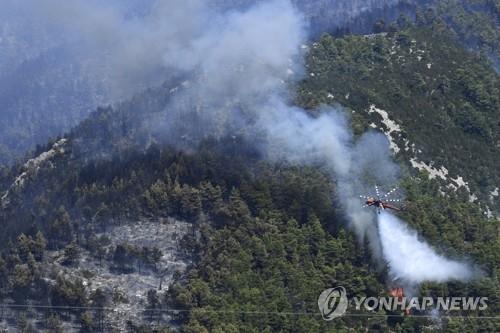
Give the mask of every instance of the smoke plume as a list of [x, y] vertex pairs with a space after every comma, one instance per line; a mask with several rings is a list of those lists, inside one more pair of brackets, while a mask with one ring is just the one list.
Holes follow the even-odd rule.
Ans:
[[[53, 0], [2, 0], [0, 14], [0, 131], [0, 163], [9, 162], [39, 144], [70, 129], [98, 106], [120, 102], [145, 89], [156, 86], [200, 64], [204, 49], [213, 49], [214, 34], [218, 32], [230, 33], [229, 27], [224, 28], [224, 22], [237, 22], [231, 17], [239, 15], [256, 4], [266, 4], [265, 0], [187, 0], [183, 1], [167, 0], [73, 0], [69, 1]], [[316, 34], [333, 30], [338, 26], [347, 24], [361, 13], [377, 10], [396, 4], [397, 0], [372, 1], [368, 3], [348, 0], [320, 0], [316, 1], [292, 0], [304, 13]], [[260, 38], [273, 39], [274, 31], [269, 30], [262, 34], [262, 29], [253, 24], [258, 17], [249, 18], [248, 24], [258, 32]], [[268, 27], [274, 18], [261, 13], [260, 18], [263, 25]], [[242, 32], [252, 34], [253, 29], [233, 30], [233, 35]], [[372, 24], [365, 25], [356, 20], [361, 29], [371, 29]], [[283, 15], [282, 18], [297, 19], [296, 15]], [[297, 36], [294, 26], [289, 36]], [[257, 45], [247, 45], [251, 52]], [[239, 55], [251, 58], [253, 53]], [[278, 47], [272, 47], [267, 50], [277, 51]], [[243, 41], [251, 36], [240, 36]], [[279, 25], [273, 24], [274, 29], [280, 29]]]
[[[287, 82], [292, 82], [301, 76], [302, 69], [300, 47], [306, 37], [304, 20], [300, 13], [286, 0], [275, 0], [255, 6], [243, 12], [235, 12], [212, 19], [213, 24], [204, 28], [188, 43], [165, 56], [167, 63], [173, 67], [178, 66], [185, 71], [197, 73], [196, 78], [186, 84], [182, 90], [173, 92], [172, 100], [162, 115], [163, 119], [155, 119], [156, 128], [167, 136], [169, 142], [184, 145], [186, 140], [195, 143], [207, 136], [221, 136], [238, 134], [246, 137], [251, 142], [259, 141], [260, 148], [268, 160], [300, 165], [314, 165], [326, 168], [337, 182], [336, 190], [350, 224], [362, 242], [366, 238], [376, 258], [383, 257], [388, 263], [392, 274], [411, 283], [418, 283], [429, 280], [442, 282], [451, 279], [468, 279], [471, 271], [464, 265], [449, 261], [436, 255], [425, 243], [421, 243], [414, 235], [389, 217], [380, 222], [380, 238], [373, 212], [362, 208], [358, 196], [374, 184], [395, 184], [398, 179], [398, 168], [391, 159], [388, 140], [382, 135], [370, 131], [355, 141], [346, 114], [341, 108], [323, 107], [316, 117], [297, 107], [291, 106], [287, 99]], [[395, 230], [393, 235], [387, 233], [388, 228]]]
[[[342, 108], [323, 107], [316, 118], [300, 108], [289, 105], [288, 85], [300, 79], [303, 70], [301, 45], [307, 41], [307, 24], [302, 14], [287, 0], [276, 0], [261, 2], [244, 10], [216, 11], [201, 0], [175, 1], [171, 0], [139, 2], [129, 1], [139, 7], [133, 10], [117, 1], [103, 2], [92, 0], [78, 0], [66, 2], [51, 0], [26, 1], [36, 9], [36, 21], [49, 29], [45, 32], [65, 31], [62, 43], [107, 60], [99, 64], [110, 90], [119, 97], [160, 82], [171, 76], [178, 75], [187, 78], [182, 84], [164, 92], [170, 95], [170, 101], [164, 110], [144, 120], [144, 124], [157, 136], [169, 143], [181, 147], [194, 146], [204, 138], [238, 135], [256, 143], [268, 160], [300, 165], [315, 165], [325, 167], [336, 181], [337, 194], [350, 224], [362, 243], [366, 238], [376, 258], [381, 258], [383, 253], [394, 274], [418, 283], [425, 280], [444, 281], [451, 278], [468, 277], [467, 270], [463, 266], [441, 259], [402, 226], [389, 218], [380, 222], [380, 239], [373, 213], [363, 208], [358, 196], [376, 183], [391, 185], [398, 181], [398, 169], [391, 159], [388, 142], [383, 135], [370, 131], [355, 141], [349, 125], [349, 120]], [[385, 228], [395, 229], [404, 244], [395, 247]], [[415, 265], [415, 259], [432, 262], [429, 266]], [[439, 274], [430, 271], [439, 266]]]

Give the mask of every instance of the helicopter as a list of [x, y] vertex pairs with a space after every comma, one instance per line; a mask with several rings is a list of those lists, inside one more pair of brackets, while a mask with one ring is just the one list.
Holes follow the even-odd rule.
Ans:
[[386, 193], [381, 195], [379, 188], [376, 184], [375, 186], [376, 196], [366, 196], [360, 195], [360, 198], [364, 199], [365, 203], [362, 207], [376, 207], [379, 214], [380, 214], [382, 210], [389, 209], [396, 211], [400, 211], [402, 209], [391, 203], [402, 201], [399, 199], [388, 198], [394, 194], [397, 188], [393, 188], [393, 189]]

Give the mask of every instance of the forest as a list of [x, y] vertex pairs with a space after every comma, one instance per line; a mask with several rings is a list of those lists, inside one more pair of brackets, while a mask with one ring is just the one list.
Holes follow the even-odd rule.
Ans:
[[[402, 16], [394, 23], [376, 22], [373, 35], [336, 37], [325, 33], [308, 48], [305, 77], [292, 87], [294, 103], [319, 117], [317, 106], [326, 104], [344, 109], [356, 137], [374, 127], [387, 132], [382, 116], [369, 112], [371, 104], [386, 111], [403, 129], [392, 138], [401, 149], [394, 156], [402, 171], [400, 186], [405, 195], [405, 208], [399, 215], [441, 254], [453, 258], [466, 258], [481, 268], [482, 277], [469, 282], [423, 283], [417, 291], [419, 296], [487, 296], [489, 301], [487, 310], [433, 318], [361, 310], [330, 322], [323, 321], [317, 309], [318, 293], [329, 287], [342, 284], [351, 296], [387, 296], [390, 283], [386, 265], [372, 255], [367, 244], [355, 236], [336, 191], [337, 180], [320, 167], [269, 162], [244, 135], [204, 139], [194, 147], [171, 146], [145, 126], [169, 103], [168, 91], [183, 81], [176, 78], [116, 105], [100, 108], [68, 133], [36, 147], [27, 158], [35, 158], [54, 148], [54, 153], [42, 163], [5, 165], [0, 168], [1, 213], [0, 297], [4, 303], [54, 308], [45, 314], [43, 328], [30, 323], [28, 311], [19, 310], [16, 324], [20, 332], [64, 332], [66, 322], [74, 322], [82, 332], [107, 331], [108, 310], [128, 302], [119, 295], [99, 289], [89, 290], [83, 281], [93, 279], [80, 259], [85, 251], [97, 262], [107, 262], [117, 275], [146, 272], [159, 273], [158, 264], [163, 254], [158, 247], [140, 247], [127, 243], [113, 244], [102, 234], [133, 221], [171, 217], [189, 223], [190, 232], [182, 238], [182, 253], [189, 264], [184, 272], [176, 272], [171, 286], [148, 290], [142, 322], [129, 322], [127, 329], [133, 332], [353, 332], [434, 332], [500, 332], [500, 321], [473, 318], [498, 316], [500, 296], [500, 254], [499, 219], [486, 214], [487, 208], [498, 215], [500, 200], [491, 194], [500, 180], [499, 76], [486, 54], [468, 52], [456, 40], [456, 33], [439, 14], [427, 12], [415, 20]], [[469, 187], [449, 187], [449, 181], [412, 168], [411, 158], [449, 170], [449, 178], [464, 177]], [[46, 269], [55, 252], [61, 267], [79, 268], [80, 280]], [[495, 41], [486, 33], [484, 43], [496, 50]], [[418, 148], [405, 150], [405, 142], [411, 142]]]

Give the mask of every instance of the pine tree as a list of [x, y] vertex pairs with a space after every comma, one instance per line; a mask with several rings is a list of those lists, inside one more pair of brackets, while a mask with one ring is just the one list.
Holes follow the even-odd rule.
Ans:
[[107, 305], [108, 300], [104, 292], [99, 288], [97, 288], [92, 294], [90, 297], [92, 304], [96, 309], [96, 313], [95, 313], [97, 320], [97, 326], [99, 330], [99, 331], [103, 331], [104, 327], [104, 309]]
[[85, 313], [84, 311], [80, 317], [81, 332], [86, 332], [84, 333], [90, 332], [94, 332], [94, 321], [91, 315], [87, 310]]
[[49, 316], [49, 317], [47, 320], [47, 324], [46, 324], [48, 332], [53, 333], [62, 333], [64, 332], [62, 324], [60, 320], [56, 315], [53, 314]]
[[65, 247], [64, 252], [64, 264], [69, 265], [73, 265], [79, 258], [80, 254], [80, 250], [78, 246], [75, 242], [71, 243]]
[[22, 234], [18, 237], [17, 242], [17, 252], [19, 255], [20, 259], [24, 262], [26, 262], [28, 256], [31, 252], [31, 246], [32, 240], [27, 236], [24, 234]]
[[32, 252], [34, 256], [37, 261], [41, 261], [43, 258], [44, 252], [46, 248], [46, 242], [45, 238], [42, 233], [38, 231], [32, 244]]

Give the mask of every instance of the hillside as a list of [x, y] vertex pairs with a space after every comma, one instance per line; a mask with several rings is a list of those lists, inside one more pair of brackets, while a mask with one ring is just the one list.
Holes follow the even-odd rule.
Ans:
[[457, 192], [464, 201], [479, 202], [487, 216], [491, 216], [491, 211], [498, 211], [500, 202], [497, 193], [500, 176], [497, 166], [500, 162], [500, 125], [498, 121], [500, 106], [499, 77], [485, 59], [468, 53], [452, 41], [443, 25], [436, 23], [429, 28], [414, 28], [390, 34], [383, 34], [366, 37], [358, 36], [336, 39], [326, 35], [312, 47], [308, 62], [309, 77], [303, 81], [299, 89], [298, 102], [308, 107], [313, 107], [321, 103], [333, 104], [338, 103], [350, 107], [354, 113], [353, 117], [360, 133], [371, 127], [382, 129], [393, 143], [393, 150], [398, 158], [410, 168], [424, 170], [441, 182], [443, 192]]
[[[317, 318], [317, 292], [340, 283], [352, 294], [371, 296], [385, 295], [390, 284], [385, 268], [378, 265], [367, 245], [359, 242], [347, 223], [335, 192], [335, 179], [316, 167], [269, 163], [244, 135], [204, 139], [197, 145], [185, 140], [172, 146], [149, 124], [163, 114], [174, 95], [192, 88], [194, 80], [173, 80], [114, 107], [99, 109], [65, 136], [38, 149], [28, 163], [2, 170], [2, 244], [6, 244], [1, 261], [2, 297], [10, 302], [26, 302], [25, 324], [44, 329], [37, 306], [93, 306], [135, 311], [129, 321], [114, 322], [110, 311], [74, 309], [52, 316], [51, 325], [68, 328], [72, 322], [87, 330], [119, 328], [140, 332], [152, 331], [149, 327], [181, 327], [183, 332], [234, 331], [334, 331], [352, 329], [423, 331], [423, 327], [451, 332], [459, 330], [496, 331], [495, 321], [442, 318], [440, 324], [430, 319], [403, 317], [389, 318], [347, 317], [328, 323]], [[484, 60], [468, 53], [437, 27], [413, 27], [386, 35], [333, 38], [326, 35], [310, 46], [307, 64], [308, 77], [297, 85], [296, 104], [311, 108], [321, 103], [344, 105], [352, 110], [351, 124], [357, 135], [374, 126], [391, 135], [397, 160], [406, 167], [402, 185], [407, 194], [407, 210], [400, 215], [440, 252], [452, 257], [465, 256], [485, 269], [483, 279], [466, 283], [421, 284], [419, 292], [424, 295], [489, 295], [492, 304], [482, 315], [498, 314], [498, 270], [499, 264], [498, 219], [484, 217], [485, 207], [498, 207], [498, 198], [488, 199], [498, 181], [498, 123], [498, 77]], [[169, 248], [141, 241], [139, 228], [151, 229], [165, 239], [173, 237], [168, 230], [189, 222], [188, 231], [178, 231], [181, 250], [174, 251], [176, 267], [168, 263]], [[102, 286], [121, 284], [139, 275], [142, 289], [124, 294]], [[163, 281], [165, 268], [174, 284], [168, 290], [155, 287]], [[412, 164], [438, 173], [433, 179], [413, 168]], [[469, 192], [455, 180], [460, 176], [468, 183]], [[313, 313], [299, 317], [282, 313]], [[479, 199], [468, 202], [472, 193]]]
[[[31, 0], [22, 2], [5, 0], [0, 18], [0, 109], [0, 164], [11, 165], [25, 157], [26, 152], [69, 130], [90, 114], [96, 107], [119, 102], [149, 87], [154, 87], [175, 74], [163, 60], [177, 55], [169, 45], [182, 45], [182, 36], [194, 27], [185, 26], [185, 30], [172, 35], [171, 32], [183, 26], [176, 21], [164, 21], [160, 19], [172, 13], [170, 0], [158, 1], [143, 1], [137, 0], [100, 2], [77, 0], [66, 6], [59, 6], [52, 0]], [[498, 67], [498, 40], [499, 9], [498, 1], [490, 0], [463, 1], [435, 0], [383, 0], [357, 1], [319, 0], [309, 1], [293, 0], [293, 4], [302, 12], [308, 25], [309, 39], [318, 39], [324, 31], [336, 36], [342, 36], [350, 33], [365, 34], [380, 30], [388, 31], [391, 22], [399, 17], [422, 23], [439, 18], [452, 27], [456, 39], [472, 50], [485, 52]], [[232, 12], [263, 2], [254, 0], [211, 0], [205, 4], [210, 10]], [[179, 15], [194, 16], [198, 15], [180, 10]], [[203, 14], [197, 20], [203, 22]], [[185, 23], [190, 20], [179, 19]]]
[[[434, 9], [415, 12], [415, 19], [401, 16], [393, 23], [373, 19], [391, 17], [403, 7], [413, 13], [415, 2], [400, 2], [395, 13], [386, 1], [335, 1], [304, 2], [306, 21], [322, 10], [323, 20], [339, 14], [364, 31], [369, 21], [374, 34], [352, 35], [332, 28], [308, 43], [302, 15], [286, 1], [272, 1], [253, 7], [250, 1], [217, 1], [216, 7], [248, 9], [211, 16], [199, 2], [178, 5], [173, 19], [164, 23], [176, 33], [148, 35], [146, 51], [114, 61], [112, 70], [131, 67], [137, 75], [115, 82], [137, 84], [122, 101], [91, 111], [73, 107], [88, 100], [88, 85], [76, 67], [56, 64], [58, 57], [49, 51], [31, 59], [41, 66], [30, 66], [30, 60], [1, 73], [20, 82], [0, 94], [0, 102], [13, 114], [24, 93], [35, 96], [15, 119], [4, 114], [7, 126], [30, 142], [9, 138], [11, 144], [30, 145], [65, 128], [72, 128], [28, 152], [25, 159], [0, 168], [0, 297], [2, 301], [0, 331], [13, 332], [413, 332], [499, 332], [500, 268], [500, 121], [500, 78], [494, 67], [496, 1], [479, 0], [470, 6], [457, 1], [418, 2]], [[350, 297], [385, 297], [404, 289], [405, 295], [423, 297], [488, 297], [487, 309], [446, 311], [436, 310], [388, 311], [350, 308], [345, 316], [326, 322], [318, 310], [318, 296], [324, 289], [342, 285]], [[15, 122], [21, 121], [41, 103], [57, 117], [62, 109], [70, 109], [64, 119], [36, 137], [16, 132]], [[391, 216], [379, 206], [366, 207], [374, 185], [400, 195]], [[96, 22], [121, 35], [123, 22], [105, 10]], [[147, 70], [158, 68], [158, 55], [172, 70], [158, 73], [162, 84], [153, 84]], [[74, 91], [66, 91], [66, 80], [37, 81], [39, 73], [65, 78], [68, 70]], [[165, 56], [160, 41], [167, 37], [177, 47]], [[123, 5], [137, 4], [128, 15], [143, 11], [142, 5], [130, 0]], [[55, 87], [64, 98], [46, 98]], [[462, 29], [478, 17], [485, 23]], [[41, 111], [35, 123], [50, 122]], [[160, 20], [147, 25], [147, 33], [159, 26]], [[84, 14], [96, 13], [82, 1]], [[401, 224], [384, 224], [385, 215]], [[132, 40], [143, 46], [143, 34]], [[72, 93], [80, 92], [82, 99], [72, 99]], [[169, 14], [168, 5], [157, 13]], [[32, 81], [31, 91], [22, 87]]]
[[[174, 74], [162, 59], [171, 56], [170, 44], [182, 44], [182, 35], [188, 32], [190, 27], [186, 25], [185, 31], [178, 31], [179, 38], [170, 33], [180, 27], [177, 22], [166, 22], [159, 19], [168, 15], [176, 4], [171, 1], [136, 0], [100, 2], [77, 0], [66, 6], [59, 6], [52, 0], [31, 0], [22, 2], [6, 0], [3, 5], [0, 27], [0, 107], [0, 163], [9, 165], [40, 144], [71, 129], [88, 116], [96, 107], [126, 100], [148, 87], [156, 87]], [[362, 1], [330, 1], [296, 2], [305, 13], [317, 33], [334, 27], [326, 26], [331, 22], [337, 22], [335, 27], [342, 26], [348, 23], [362, 31], [371, 29], [372, 22], [353, 22], [362, 15], [396, 4], [396, 0], [379, 0], [366, 3]], [[212, 0], [205, 5], [216, 11], [244, 8], [257, 1], [222, 1]], [[179, 15], [195, 16], [198, 4], [185, 4]]]
[[[168, 293], [154, 287], [156, 298], [146, 297], [150, 289], [140, 291], [138, 300], [128, 295], [123, 298], [113, 296], [112, 290], [98, 289], [106, 295], [100, 301], [110, 307], [127, 308], [131, 301], [133, 308], [180, 309], [194, 311], [188, 314], [178, 313], [175, 320], [185, 324], [186, 331], [244, 328], [258, 331], [283, 329], [292, 331], [335, 330], [346, 326], [355, 327], [388, 328], [397, 322], [345, 319], [329, 325], [315, 317], [274, 317], [273, 312], [316, 312], [316, 291], [338, 283], [359, 295], [383, 295], [385, 291], [385, 274], [373, 265], [369, 251], [355, 240], [354, 235], [345, 229], [342, 216], [331, 197], [331, 181], [317, 170], [275, 167], [260, 163], [252, 151], [244, 152], [241, 144], [230, 139], [215, 145], [207, 142], [197, 154], [186, 154], [166, 148], [151, 148], [146, 153], [134, 154], [107, 162], [92, 163], [82, 168], [67, 163], [78, 154], [56, 157], [52, 169], [40, 170], [26, 191], [38, 194], [30, 213], [38, 218], [32, 221], [36, 227], [26, 231], [27, 236], [37, 239], [36, 229], [43, 230], [48, 251], [38, 258], [36, 245], [25, 245], [24, 236], [15, 241], [4, 256], [5, 297], [38, 299], [33, 304], [49, 304], [57, 306], [93, 306], [100, 303], [95, 300], [96, 286], [137, 274], [160, 284], [160, 275], [148, 259], [142, 259], [133, 247], [120, 254], [117, 240], [107, 241], [101, 234], [108, 232], [115, 237], [118, 227], [140, 225], [146, 230], [156, 228], [148, 217], [172, 216], [191, 223], [195, 237], [189, 235], [182, 246], [194, 254], [195, 263]], [[425, 236], [449, 255], [469, 253], [475, 261], [483, 264], [491, 278], [468, 284], [449, 284], [424, 286], [426, 292], [448, 295], [460, 291], [470, 295], [487, 294], [495, 305], [498, 240], [492, 236], [496, 227], [482, 219], [476, 207], [456, 199], [440, 199], [436, 183], [408, 181], [406, 186], [412, 206], [405, 215], [420, 228]], [[74, 281], [74, 272], [52, 286], [54, 277], [39, 269], [50, 263], [53, 257], [58, 258], [59, 269], [87, 272], [85, 276]], [[59, 319], [79, 321], [82, 316], [100, 317], [99, 311], [84, 312], [77, 309]], [[480, 326], [487, 330], [494, 330], [491, 322], [474, 323], [454, 320], [444, 325], [467, 325], [471, 330]], [[104, 267], [115, 267], [112, 275], [102, 279], [92, 266], [100, 267], [102, 259]], [[233, 316], [232, 311], [263, 311], [271, 312], [265, 319], [260, 315]], [[137, 315], [137, 322], [146, 325], [157, 320], [156, 315]], [[400, 323], [403, 327], [420, 326], [423, 319], [407, 319]], [[17, 271], [25, 266], [29, 268], [27, 282], [22, 282]], [[453, 215], [453, 220], [438, 218], [442, 211]], [[165, 325], [171, 325], [165, 312], [160, 320]], [[114, 324], [110, 317], [105, 314], [104, 325]], [[41, 301], [39, 294], [48, 290], [46, 301]], [[230, 313], [211, 315], [211, 309]], [[123, 266], [120, 260], [133, 263], [131, 267]], [[76, 257], [72, 253], [75, 244], [79, 244]], [[24, 286], [13, 294], [12, 286]], [[29, 205], [28, 197], [21, 192], [25, 204]], [[497, 309], [491, 306], [488, 313], [496, 313]]]

